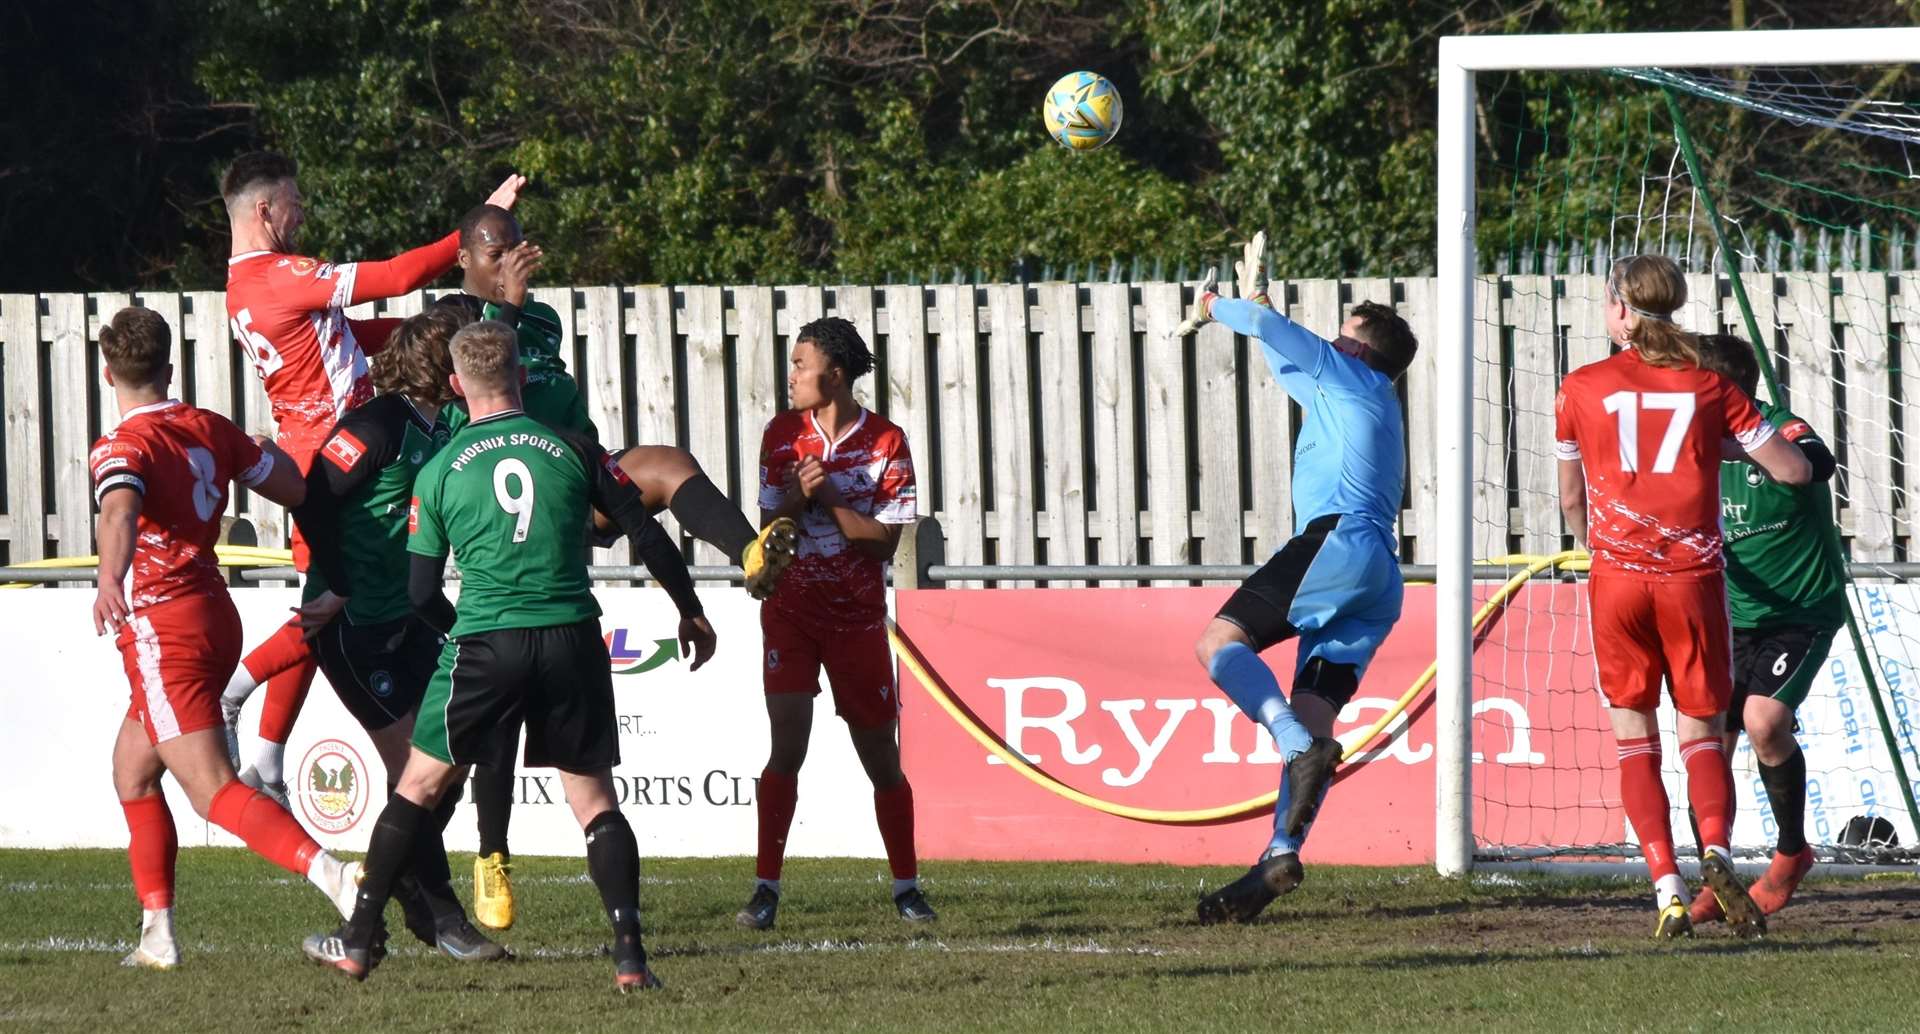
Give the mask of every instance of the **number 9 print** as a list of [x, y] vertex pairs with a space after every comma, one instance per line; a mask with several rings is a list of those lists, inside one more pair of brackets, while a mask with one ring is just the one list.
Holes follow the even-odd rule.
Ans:
[[[497, 501], [503, 511], [517, 518], [511, 542], [518, 544], [526, 540], [535, 502], [535, 490], [530, 470], [521, 459], [508, 457], [499, 461], [493, 468], [493, 485]], [[517, 479], [520, 490], [516, 493], [509, 492], [509, 479]]]

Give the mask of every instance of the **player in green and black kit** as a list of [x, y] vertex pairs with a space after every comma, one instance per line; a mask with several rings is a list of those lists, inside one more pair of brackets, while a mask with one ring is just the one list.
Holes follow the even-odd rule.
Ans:
[[[1732, 628], [1733, 692], [1727, 718], [1727, 750], [1729, 757], [1743, 728], [1750, 741], [1778, 829], [1776, 850], [1766, 874], [1749, 889], [1753, 901], [1769, 915], [1785, 906], [1814, 861], [1804, 834], [1806, 767], [1803, 753], [1794, 738], [1794, 713], [1823, 667], [1832, 639], [1846, 621], [1845, 571], [1832, 518], [1833, 508], [1828, 484], [1836, 467], [1835, 457], [1810, 426], [1776, 402], [1758, 402], [1762, 414], [1805, 453], [1813, 469], [1813, 482], [1802, 487], [1779, 486], [1747, 462], [1723, 462], [1721, 483], [1728, 602]], [[1703, 335], [1702, 365], [1734, 381], [1751, 396], [1756, 396], [1760, 372], [1753, 345], [1733, 335]], [[1694, 901], [1695, 922], [1718, 917], [1714, 895], [1702, 895]]]
[[[564, 325], [552, 307], [529, 297], [530, 278], [543, 260], [539, 247], [526, 239], [516, 218], [507, 209], [485, 204], [470, 211], [461, 221], [459, 260], [463, 273], [462, 293], [443, 300], [476, 319], [494, 319], [516, 328], [519, 361], [526, 374], [521, 396], [525, 414], [550, 427], [600, 440], [564, 358]], [[758, 534], [744, 515], [710, 480], [689, 452], [670, 446], [646, 445], [623, 450], [615, 459], [640, 492], [651, 516], [668, 509], [691, 535], [715, 546], [746, 570], [749, 593], [764, 599], [790, 563], [798, 541], [798, 526], [788, 518], [773, 522]], [[516, 776], [510, 761], [503, 766], [477, 765], [472, 779], [479, 833], [474, 880], [475, 917], [483, 924], [501, 930], [514, 922], [514, 901], [509, 874], [508, 830]], [[611, 546], [621, 531], [605, 514], [595, 513], [595, 546]], [[451, 431], [458, 432], [469, 420], [465, 400], [454, 399], [442, 413]]]
[[[309, 546], [311, 598], [299, 611], [320, 666], [344, 706], [369, 733], [390, 780], [396, 781], [405, 764], [417, 706], [436, 667], [442, 636], [413, 616], [407, 593], [407, 516], [416, 474], [448, 437], [435, 418], [450, 394], [448, 342], [463, 323], [458, 312], [436, 305], [402, 323], [371, 367], [377, 397], [348, 413], [327, 434], [308, 473], [306, 500], [292, 512]], [[395, 886], [410, 931], [423, 942], [462, 962], [505, 958], [508, 954], [473, 928], [453, 891], [441, 833], [458, 799], [457, 792], [444, 799], [416, 842], [412, 866]]]
[[[648, 514], [642, 498], [614, 461], [589, 440], [539, 424], [520, 409], [520, 370], [512, 327], [486, 320], [461, 329], [453, 338], [454, 390], [468, 400], [474, 419], [419, 473], [411, 512], [409, 598], [416, 613], [451, 634], [416, 720], [411, 753], [396, 791], [376, 823], [353, 916], [333, 934], [308, 938], [306, 954], [362, 980], [371, 969], [385, 903], [437, 804], [473, 763], [503, 761], [525, 725], [525, 763], [559, 768], [566, 798], [585, 834], [589, 869], [613, 925], [616, 984], [622, 991], [659, 986], [646, 964], [639, 923], [637, 843], [616, 802], [610, 771], [619, 758], [609, 661], [587, 572], [586, 537], [590, 512], [608, 513], [633, 540], [653, 575], [672, 596], [682, 615], [677, 637], [699, 668], [716, 645], [678, 548]], [[440, 589], [448, 551], [460, 565], [464, 581], [457, 613]]]

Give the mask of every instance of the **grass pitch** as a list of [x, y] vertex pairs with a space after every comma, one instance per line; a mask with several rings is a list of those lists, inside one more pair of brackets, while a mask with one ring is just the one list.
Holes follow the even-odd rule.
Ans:
[[[1716, 928], [1678, 946], [1651, 943], [1651, 897], [1639, 882], [1483, 875], [1457, 882], [1409, 869], [1319, 868], [1254, 926], [1201, 928], [1192, 921], [1197, 894], [1238, 874], [1235, 870], [1078, 864], [929, 864], [926, 889], [942, 918], [929, 930], [894, 918], [881, 862], [838, 860], [789, 862], [779, 928], [767, 934], [736, 930], [731, 919], [750, 888], [749, 860], [649, 860], [644, 866], [649, 945], [665, 991], [626, 998], [613, 994], [599, 903], [580, 860], [524, 858], [515, 864], [520, 922], [502, 938], [520, 957], [511, 963], [466, 967], [427, 953], [395, 926], [395, 954], [362, 986], [303, 960], [298, 940], [335, 922], [318, 893], [239, 850], [193, 849], [181, 854], [178, 923], [184, 966], [168, 974], [118, 968], [137, 931], [138, 914], [122, 854], [112, 851], [0, 851], [0, 1031], [591, 1031], [633, 1026], [657, 1030], [1381, 1030], [1912, 1030], [1920, 1025], [1920, 881], [1811, 881], [1764, 942], [1743, 943]], [[471, 876], [470, 856], [457, 857], [454, 871]]]

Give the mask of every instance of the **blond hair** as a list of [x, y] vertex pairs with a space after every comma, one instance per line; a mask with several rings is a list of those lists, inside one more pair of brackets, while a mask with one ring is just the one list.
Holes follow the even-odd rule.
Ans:
[[1628, 310], [1627, 339], [1649, 365], [1666, 367], [1700, 366], [1702, 351], [1698, 337], [1676, 325], [1671, 316], [1687, 301], [1686, 281], [1677, 264], [1663, 255], [1638, 255], [1620, 259], [1614, 263], [1606, 284], [1609, 297], [1623, 303]]
[[466, 387], [468, 394], [502, 391], [517, 380], [515, 373], [518, 366], [517, 336], [515, 330], [503, 322], [495, 320], [484, 320], [464, 326], [453, 336], [450, 345], [454, 369]]

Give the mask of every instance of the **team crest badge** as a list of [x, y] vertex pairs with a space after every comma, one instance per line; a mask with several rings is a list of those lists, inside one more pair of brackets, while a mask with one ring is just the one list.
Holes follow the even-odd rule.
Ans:
[[295, 794], [303, 817], [314, 828], [327, 833], [342, 833], [354, 827], [365, 813], [368, 797], [366, 766], [355, 748], [339, 739], [326, 739], [316, 743], [305, 753], [299, 770], [302, 774]]

